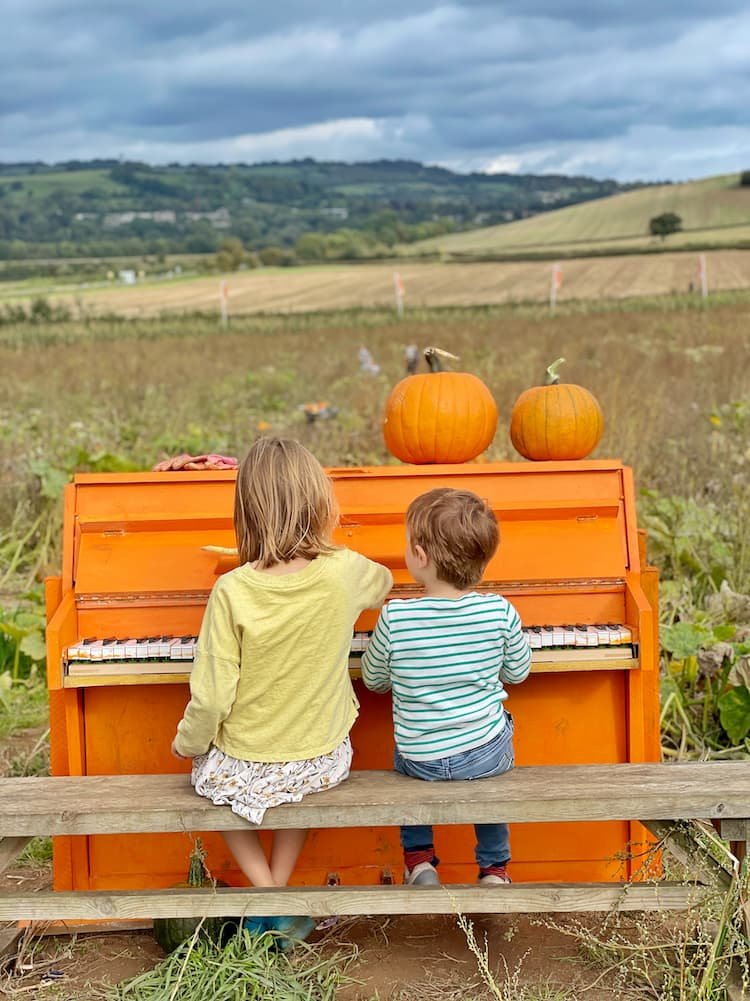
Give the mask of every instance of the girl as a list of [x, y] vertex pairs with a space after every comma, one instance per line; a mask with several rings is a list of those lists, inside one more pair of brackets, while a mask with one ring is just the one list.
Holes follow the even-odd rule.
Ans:
[[[226, 804], [252, 824], [260, 824], [266, 809], [336, 785], [348, 777], [352, 755], [349, 733], [359, 709], [347, 670], [353, 625], [363, 609], [380, 607], [393, 582], [388, 569], [330, 541], [339, 516], [331, 482], [318, 462], [299, 442], [276, 438], [259, 438], [239, 468], [233, 517], [241, 565], [218, 579], [207, 602], [191, 678], [191, 697], [171, 746], [175, 756], [193, 759], [192, 781], [197, 793], [219, 805]], [[286, 886], [305, 841], [307, 830], [276, 830], [270, 858], [266, 858], [256, 831], [250, 828], [222, 835], [241, 869], [254, 886]], [[246, 919], [245, 927], [256, 931], [272, 928], [285, 934], [282, 944], [307, 936], [315, 924], [310, 918]]]

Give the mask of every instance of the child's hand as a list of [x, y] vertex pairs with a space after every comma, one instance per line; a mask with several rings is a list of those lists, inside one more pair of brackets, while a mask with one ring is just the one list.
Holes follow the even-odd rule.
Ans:
[[174, 757], [180, 760], [187, 760], [188, 756], [183, 755], [177, 750], [175, 745], [176, 737], [172, 740], [171, 748], [171, 752]]

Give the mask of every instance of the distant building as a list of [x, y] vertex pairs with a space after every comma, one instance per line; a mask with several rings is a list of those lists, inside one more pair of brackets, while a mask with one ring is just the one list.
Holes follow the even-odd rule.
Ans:
[[105, 228], [114, 228], [125, 225], [128, 225], [137, 220], [145, 220], [159, 223], [176, 224], [176, 214], [174, 210], [157, 210], [155, 211], [130, 211], [104, 214], [103, 224]]
[[118, 273], [118, 278], [123, 284], [130, 285], [135, 285], [137, 280], [136, 272], [133, 270], [120, 270]]
[[333, 218], [344, 220], [348, 219], [348, 207], [324, 207], [320, 209], [321, 214]]
[[215, 210], [201, 212], [195, 211], [185, 212], [184, 217], [189, 221], [199, 221], [203, 220], [207, 221], [215, 228], [219, 229], [228, 228], [231, 224], [231, 215], [228, 209], [221, 207]]

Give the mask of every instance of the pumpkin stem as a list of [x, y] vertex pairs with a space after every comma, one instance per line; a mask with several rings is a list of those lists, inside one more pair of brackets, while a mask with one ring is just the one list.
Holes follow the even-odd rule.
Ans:
[[426, 360], [431, 372], [436, 373], [446, 371], [441, 358], [449, 358], [455, 360], [459, 360], [457, 356], [437, 347], [427, 347], [424, 352], [425, 361]]
[[559, 358], [551, 364], [546, 370], [546, 374], [545, 385], [555, 385], [559, 383], [560, 377], [557, 370], [561, 364], [565, 362], [565, 358]]

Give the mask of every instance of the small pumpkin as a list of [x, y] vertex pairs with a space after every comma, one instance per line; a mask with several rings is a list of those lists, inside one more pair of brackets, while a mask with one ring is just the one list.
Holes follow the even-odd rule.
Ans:
[[529, 389], [522, 393], [514, 405], [511, 418], [510, 437], [515, 449], [526, 458], [534, 460], [573, 460], [585, 458], [595, 449], [601, 438], [604, 426], [602, 411], [595, 397], [586, 389], [578, 385], [560, 383], [557, 369], [566, 359], [560, 358], [548, 367], [544, 385]]
[[[153, 936], [166, 953], [171, 953], [194, 934], [202, 919], [189, 917], [153, 919]], [[206, 854], [198, 837], [191, 852], [186, 883], [178, 884], [178, 888], [202, 888], [217, 885], [227, 885], [220, 882], [215, 883], [209, 876], [205, 864]], [[204, 918], [201, 932], [214, 941], [221, 942], [229, 918]]]
[[460, 463], [472, 460], [488, 447], [494, 436], [497, 423], [497, 406], [487, 386], [476, 376], [471, 373], [446, 371], [441, 359], [457, 357], [437, 348], [430, 347], [425, 350], [424, 355], [430, 369], [428, 373], [407, 376], [393, 388], [386, 403], [383, 424], [383, 434], [386, 446], [393, 455], [404, 462], [416, 464], [447, 463]]

